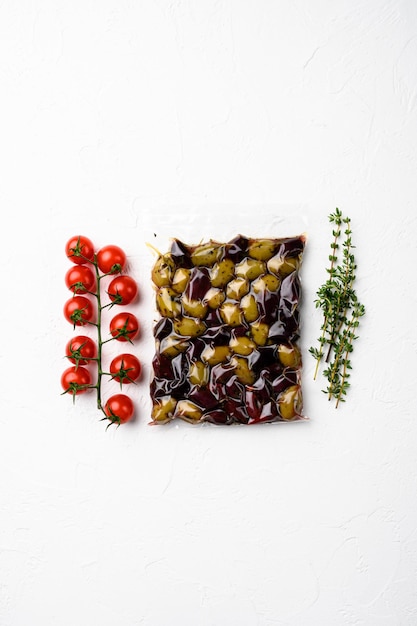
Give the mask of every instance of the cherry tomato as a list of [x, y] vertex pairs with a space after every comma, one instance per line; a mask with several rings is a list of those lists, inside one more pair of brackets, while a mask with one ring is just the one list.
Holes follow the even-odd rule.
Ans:
[[66, 346], [66, 355], [70, 361], [78, 366], [87, 364], [96, 357], [97, 351], [95, 342], [89, 337], [80, 335], [71, 339]]
[[136, 282], [130, 276], [122, 275], [114, 278], [110, 283], [108, 289], [108, 293], [109, 297], [115, 304], [124, 305], [131, 303], [136, 296], [138, 290]]
[[92, 261], [94, 257], [94, 245], [90, 239], [82, 235], [78, 235], [73, 237], [66, 242], [65, 251], [67, 256], [73, 263], [78, 264], [83, 264]]
[[64, 371], [61, 377], [61, 383], [64, 393], [70, 393], [74, 396], [86, 392], [91, 382], [91, 377], [89, 371], [85, 368], [72, 366]]
[[116, 356], [112, 361], [110, 365], [110, 373], [112, 374], [112, 378], [122, 384], [129, 384], [137, 380], [141, 374], [142, 368], [141, 364], [137, 358], [131, 354], [127, 353]]
[[139, 333], [139, 323], [136, 317], [132, 313], [126, 312], [122, 312], [113, 317], [110, 323], [110, 332], [115, 339], [119, 341], [130, 341]]
[[127, 396], [123, 394], [117, 394], [110, 397], [105, 404], [105, 412], [111, 423], [122, 424], [127, 422], [132, 419], [134, 412], [134, 406], [132, 400]]
[[65, 283], [68, 288], [75, 293], [84, 293], [92, 290], [95, 284], [95, 277], [92, 271], [88, 266], [82, 265], [75, 265], [68, 270], [65, 276]]
[[119, 247], [115, 245], [107, 245], [99, 250], [97, 254], [97, 262], [100, 270], [105, 274], [113, 274], [120, 273], [123, 269], [126, 263], [126, 256], [124, 251]]
[[64, 306], [64, 315], [67, 320], [75, 326], [82, 326], [89, 322], [93, 318], [94, 310], [92, 302], [85, 296], [76, 295], [67, 301]]

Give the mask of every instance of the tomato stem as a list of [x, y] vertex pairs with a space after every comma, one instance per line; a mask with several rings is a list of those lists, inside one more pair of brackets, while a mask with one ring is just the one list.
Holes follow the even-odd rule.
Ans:
[[102, 347], [103, 343], [101, 333], [101, 324], [102, 310], [100, 288], [101, 277], [99, 271], [96, 255], [94, 253], [93, 263], [96, 275], [96, 291], [95, 295], [97, 299], [97, 323], [95, 324], [97, 329], [97, 342], [98, 346], [97, 359], [97, 382], [96, 386], [97, 390], [97, 407], [104, 412], [102, 405], [101, 392], [101, 382], [103, 373], [102, 368]]
[[102, 341], [102, 345], [103, 344], [107, 343], [116, 339], [117, 338], [113, 336], [108, 339]]
[[94, 386], [97, 390], [97, 408], [106, 416], [102, 419], [108, 419], [108, 416], [102, 403], [102, 377], [108, 375], [102, 368], [102, 350], [105, 343], [114, 339], [114, 336], [106, 340], [102, 340], [102, 334], [101, 330], [102, 326], [102, 312], [108, 305], [102, 305], [101, 300], [101, 288], [100, 284], [103, 277], [108, 274], [100, 274], [96, 254], [95, 254], [92, 262], [94, 266], [96, 275], [96, 291], [95, 295], [97, 300], [97, 322], [94, 324], [97, 329], [97, 358], [95, 359], [97, 362], [97, 384]]

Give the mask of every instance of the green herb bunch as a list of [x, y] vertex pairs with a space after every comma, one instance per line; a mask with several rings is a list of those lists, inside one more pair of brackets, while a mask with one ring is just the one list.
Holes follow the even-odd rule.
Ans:
[[308, 350], [317, 361], [314, 376], [316, 380], [322, 360], [328, 365], [323, 371], [329, 385], [322, 391], [327, 394], [329, 400], [334, 400], [336, 409], [340, 402], [344, 402], [347, 391], [350, 385], [351, 355], [361, 317], [365, 314], [365, 306], [359, 302], [354, 287], [356, 266], [352, 241], [351, 221], [349, 217], [343, 217], [342, 213], [337, 207], [335, 211], [329, 215], [329, 220], [333, 227], [333, 239], [330, 245], [331, 251], [329, 256], [330, 266], [327, 270], [328, 276], [327, 280], [317, 291], [316, 307], [321, 309], [323, 314], [323, 321], [321, 327], [321, 334], [318, 340], [318, 348], [312, 347]]

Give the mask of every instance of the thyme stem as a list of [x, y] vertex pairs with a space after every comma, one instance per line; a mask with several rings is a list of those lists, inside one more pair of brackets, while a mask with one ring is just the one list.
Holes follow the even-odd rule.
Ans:
[[[324, 361], [330, 365], [322, 372], [329, 382], [327, 389], [323, 390], [328, 396], [329, 400], [336, 399], [336, 409], [343, 400], [349, 386], [349, 381], [351, 365], [349, 357], [353, 349], [353, 340], [357, 338], [354, 331], [359, 326], [359, 318], [365, 314], [365, 307], [358, 301], [354, 288], [356, 264], [353, 252], [351, 221], [349, 217], [343, 217], [342, 213], [337, 207], [335, 211], [329, 215], [329, 221], [335, 225], [329, 258], [331, 266], [327, 269], [328, 279], [317, 291], [316, 307], [323, 311], [323, 322], [321, 326], [321, 334], [318, 340], [318, 348], [310, 347], [309, 351], [316, 360], [316, 365], [313, 378], [317, 378], [321, 361], [325, 353]], [[342, 239], [342, 251], [340, 260], [337, 253]], [[329, 362], [333, 352], [333, 361]]]

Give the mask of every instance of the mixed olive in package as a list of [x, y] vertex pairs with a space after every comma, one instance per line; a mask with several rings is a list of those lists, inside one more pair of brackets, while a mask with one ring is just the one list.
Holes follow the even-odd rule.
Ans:
[[213, 240], [197, 245], [188, 245], [174, 238], [169, 253], [159, 255], [152, 270], [156, 302], [159, 318], [154, 327], [155, 347], [151, 385], [152, 423], [164, 424], [178, 418], [192, 423], [233, 424], [247, 424], [292, 421], [303, 419], [301, 383], [301, 353], [298, 345], [299, 335], [300, 268], [305, 244], [305, 236], [257, 239], [240, 235], [225, 244]]

